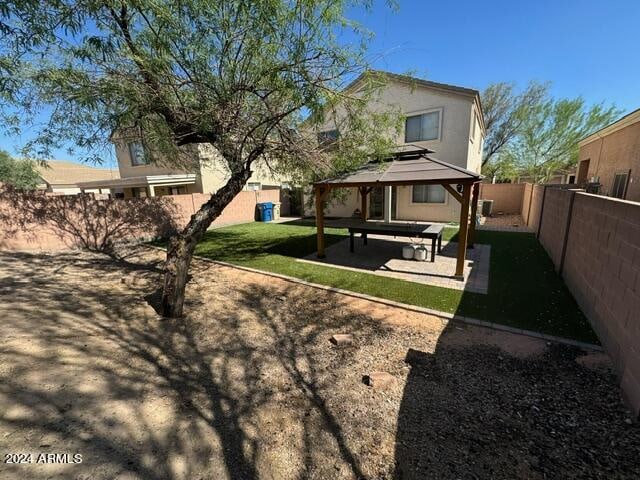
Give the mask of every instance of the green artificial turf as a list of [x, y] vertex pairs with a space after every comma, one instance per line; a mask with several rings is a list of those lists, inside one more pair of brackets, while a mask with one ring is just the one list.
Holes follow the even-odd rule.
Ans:
[[[491, 258], [489, 291], [486, 295], [415, 283], [387, 277], [295, 261], [316, 251], [315, 228], [304, 221], [286, 224], [251, 223], [210, 230], [196, 248], [196, 254], [217, 260], [299, 278], [310, 282], [336, 287], [387, 299], [511, 326], [583, 341], [597, 343], [597, 338], [561, 279], [555, 272], [551, 261], [532, 233], [477, 231], [476, 243], [491, 244]], [[345, 229], [326, 228], [325, 235], [327, 246], [343, 239], [348, 235]], [[457, 228], [445, 228], [444, 240], [455, 239]]]

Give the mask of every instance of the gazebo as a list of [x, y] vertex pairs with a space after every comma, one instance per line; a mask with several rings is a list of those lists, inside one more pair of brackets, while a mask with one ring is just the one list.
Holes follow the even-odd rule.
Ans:
[[438, 184], [443, 186], [447, 192], [461, 204], [455, 277], [463, 279], [466, 249], [473, 246], [475, 234], [475, 224], [481, 175], [458, 166], [437, 159], [432, 156], [433, 151], [419, 147], [405, 146], [391, 156], [380, 160], [369, 162], [359, 169], [355, 171], [336, 178], [322, 180], [314, 183], [317, 237], [317, 257], [325, 258], [324, 217], [324, 204], [331, 190], [341, 188], [357, 188], [361, 198], [361, 221], [367, 221], [367, 195], [376, 187], [403, 186]]

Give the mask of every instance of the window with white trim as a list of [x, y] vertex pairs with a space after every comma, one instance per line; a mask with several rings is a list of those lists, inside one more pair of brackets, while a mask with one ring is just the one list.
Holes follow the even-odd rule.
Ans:
[[141, 142], [132, 142], [128, 144], [129, 151], [131, 160], [131, 166], [139, 166], [148, 164], [145, 153], [144, 148]]
[[413, 142], [422, 141], [436, 140], [440, 138], [440, 119], [441, 109], [429, 112], [418, 115], [408, 116], [405, 122], [405, 143], [409, 143]]
[[261, 183], [257, 182], [248, 182], [247, 185], [247, 190], [256, 191], [261, 190]]
[[444, 204], [446, 200], [446, 193], [444, 187], [441, 185], [414, 185], [412, 192], [412, 203], [423, 203]]

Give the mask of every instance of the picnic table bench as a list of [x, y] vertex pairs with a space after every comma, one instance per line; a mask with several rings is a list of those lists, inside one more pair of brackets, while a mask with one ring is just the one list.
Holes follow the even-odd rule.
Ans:
[[371, 234], [393, 236], [395, 237], [400, 236], [406, 237], [431, 239], [432, 243], [431, 254], [431, 261], [435, 262], [436, 241], [437, 243], [437, 252], [441, 252], [442, 235], [444, 227], [441, 225], [398, 223], [386, 223], [364, 222], [365, 221], [347, 225], [350, 236], [350, 252], [354, 252], [355, 244], [354, 239], [354, 235], [359, 232], [362, 236], [364, 245], [367, 246], [367, 235]]

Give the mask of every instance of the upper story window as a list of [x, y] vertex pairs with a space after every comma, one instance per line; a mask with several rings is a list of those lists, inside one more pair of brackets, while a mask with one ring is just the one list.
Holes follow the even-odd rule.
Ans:
[[145, 153], [144, 148], [141, 142], [132, 142], [128, 144], [131, 161], [131, 166], [139, 166], [148, 164]]
[[319, 145], [326, 145], [331, 144], [337, 141], [339, 136], [339, 133], [337, 129], [334, 129], [326, 131], [318, 132], [317, 137]]
[[256, 191], [261, 190], [261, 183], [257, 182], [248, 182], [247, 185], [247, 190]]
[[413, 142], [422, 141], [436, 140], [440, 138], [440, 125], [441, 109], [413, 116], [407, 116], [405, 124], [405, 143], [409, 143]]
[[431, 203], [444, 204], [446, 200], [445, 188], [440, 185], [414, 185], [412, 192], [412, 203]]

